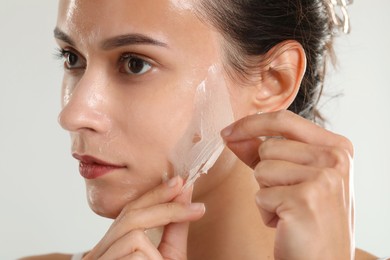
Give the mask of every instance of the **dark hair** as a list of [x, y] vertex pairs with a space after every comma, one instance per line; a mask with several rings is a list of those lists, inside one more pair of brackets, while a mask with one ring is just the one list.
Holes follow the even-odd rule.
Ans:
[[266, 54], [272, 47], [287, 40], [295, 40], [303, 46], [307, 57], [307, 68], [298, 95], [288, 109], [310, 120], [322, 122], [322, 118], [317, 109], [318, 100], [322, 92], [327, 56], [333, 56], [332, 44], [333, 40], [333, 23], [330, 16], [326, 0], [221, 0], [217, 1], [211, 0], [199, 0], [199, 13], [215, 26], [222, 34], [227, 44], [226, 52], [229, 63], [233, 69], [243, 75], [250, 71], [250, 65], [247, 61], [252, 57]]

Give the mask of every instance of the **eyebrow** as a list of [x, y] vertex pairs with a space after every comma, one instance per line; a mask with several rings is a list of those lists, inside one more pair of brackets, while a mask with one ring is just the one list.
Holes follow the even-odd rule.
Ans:
[[[165, 43], [157, 40], [145, 35], [137, 33], [128, 34], [116, 36], [103, 41], [100, 47], [104, 50], [109, 50], [129, 45], [137, 45], [141, 44], [148, 45], [153, 45], [167, 48], [169, 46]], [[67, 43], [71, 45], [75, 46], [75, 42], [67, 34], [62, 31], [57, 27], [54, 30], [54, 37]]]
[[73, 40], [72, 40], [70, 36], [69, 36], [58, 28], [57, 26], [54, 30], [54, 36], [55, 38], [63, 41], [69, 44], [74, 46], [75, 44]]
[[103, 50], [108, 50], [124, 46], [131, 45], [143, 44], [146, 45], [153, 45], [163, 47], [167, 47], [167, 44], [154, 39], [148, 36], [141, 34], [125, 34], [127, 35], [122, 35], [111, 38], [104, 41], [101, 46]]

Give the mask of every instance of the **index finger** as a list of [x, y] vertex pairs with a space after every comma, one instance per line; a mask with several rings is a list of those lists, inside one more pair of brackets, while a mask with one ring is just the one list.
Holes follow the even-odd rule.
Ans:
[[331, 132], [296, 114], [290, 111], [284, 110], [280, 111], [260, 114], [251, 115], [241, 119], [224, 129], [221, 133], [222, 136], [226, 142], [231, 143], [241, 142], [260, 137], [269, 136], [280, 136], [285, 138], [310, 144], [325, 146], [341, 147], [347, 150], [352, 156], [353, 150], [352, 145], [349, 140], [342, 136]]
[[[171, 223], [164, 227], [164, 230], [161, 242], [158, 248], [165, 260], [166, 259], [181, 259], [186, 258], [187, 252], [187, 245], [189, 226], [189, 222], [182, 222], [178, 223]], [[192, 186], [182, 191], [184, 192], [179, 195], [173, 201], [185, 204], [191, 203], [192, 194], [193, 190], [193, 186]]]

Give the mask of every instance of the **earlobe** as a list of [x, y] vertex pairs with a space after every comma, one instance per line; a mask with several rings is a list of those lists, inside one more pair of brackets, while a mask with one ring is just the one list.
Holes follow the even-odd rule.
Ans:
[[254, 101], [257, 111], [270, 112], [288, 108], [295, 98], [298, 92], [304, 75], [306, 70], [306, 56], [303, 48], [297, 41], [286, 41], [277, 45], [268, 52], [266, 56], [266, 65], [262, 67], [261, 81], [258, 86]]

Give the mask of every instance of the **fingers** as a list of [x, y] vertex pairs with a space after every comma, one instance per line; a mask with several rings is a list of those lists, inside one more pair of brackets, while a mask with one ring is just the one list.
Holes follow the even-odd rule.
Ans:
[[121, 219], [117, 219], [113, 224], [99, 246], [99, 248], [96, 253], [98, 255], [104, 253], [110, 246], [127, 233], [135, 229], [146, 229], [160, 226], [164, 226], [172, 222], [186, 222], [195, 220], [202, 216], [204, 212], [204, 205], [196, 203], [188, 205], [184, 205], [179, 203], [167, 203], [163, 204], [159, 204], [148, 208], [137, 209], [126, 213], [121, 216]]
[[101, 260], [105, 260], [118, 259], [122, 258], [125, 259], [162, 259], [162, 258], [158, 251], [150, 241], [146, 235], [143, 230], [133, 230], [121, 238], [107, 250], [101, 258]]
[[189, 226], [189, 222], [184, 222], [182, 223], [172, 223], [167, 225], [164, 229], [163, 237], [158, 249], [162, 256], [166, 259], [186, 259], [187, 253], [187, 242]]
[[[319, 177], [319, 175], [326, 175], [331, 172], [337, 175], [347, 184], [350, 182], [350, 175], [352, 164], [352, 159], [349, 153], [343, 148], [322, 146], [307, 144], [289, 140], [270, 139], [264, 142], [259, 148], [259, 156], [261, 160], [257, 165], [255, 169], [255, 175], [261, 187], [266, 187], [282, 185], [291, 185], [298, 184], [305, 181], [310, 181]], [[346, 185], [346, 192], [349, 192], [349, 185]]]
[[[172, 223], [167, 225], [164, 229], [163, 237], [159, 246], [159, 250], [164, 259], [186, 259], [187, 253], [187, 241], [189, 225], [189, 222], [183, 222], [181, 223]], [[191, 201], [193, 186], [184, 190], [182, 194], [175, 198], [174, 201], [188, 205]], [[203, 216], [203, 215], [199, 215], [199, 218]]]
[[[122, 211], [103, 238], [90, 253], [91, 259], [95, 259], [109, 252], [116, 252], [125, 241], [136, 239], [140, 237], [138, 230], [144, 231], [146, 229], [164, 226], [173, 223], [187, 222], [199, 219], [205, 213], [204, 205], [200, 203], [195, 203], [191, 204], [191, 198], [192, 190], [188, 189], [182, 194], [180, 194], [183, 184], [183, 179], [176, 177], [167, 182], [162, 184], [158, 187], [142, 196], [137, 200], [127, 205]], [[156, 250], [153, 246], [151, 247], [148, 239], [148, 243], [143, 240], [137, 240], [135, 246], [145, 249], [140, 244], [144, 245], [148, 248]], [[125, 251], [135, 252], [133, 247], [125, 246]], [[185, 230], [179, 229], [180, 237], [187, 234]]]
[[[154, 189], [148, 192], [135, 201], [130, 203], [125, 208], [131, 210], [136, 209], [148, 207], [156, 204], [163, 203], [170, 201], [177, 196], [180, 192], [183, 185], [183, 179], [177, 175], [165, 183], [163, 183]], [[127, 211], [124, 209], [123, 213]]]
[[[349, 246], [353, 220], [353, 194], [350, 189], [353, 148], [349, 140], [339, 135], [330, 132], [288, 111], [280, 111], [272, 113], [249, 116], [238, 121], [225, 129], [221, 133], [228, 146], [241, 160], [254, 169], [254, 173], [260, 187], [256, 200], [263, 221], [267, 226], [276, 228], [276, 235], [275, 246], [282, 259], [293, 254], [299, 247], [304, 248], [311, 247], [312, 256], [306, 257], [312, 259], [318, 258], [317, 252], [323, 252], [323, 248], [337, 248], [333, 252], [343, 252], [344, 245]], [[265, 141], [259, 137], [274, 137], [283, 138], [266, 138]], [[301, 259], [306, 256], [299, 256], [294, 259]], [[331, 259], [335, 259], [340, 257], [325, 257]], [[313, 241], [322, 241], [317, 243], [309, 243]]]
[[353, 147], [350, 141], [343, 137], [330, 132], [315, 124], [287, 110], [283, 110], [281, 111], [261, 114], [257, 114], [246, 117], [234, 123], [230, 126], [224, 129], [221, 134], [227, 143], [238, 142], [252, 139], [263, 136], [281, 136], [288, 139], [315, 145], [330, 146], [336, 146], [347, 150], [353, 156]]
[[310, 180], [315, 179], [320, 171], [320, 169], [315, 167], [305, 166], [285, 161], [270, 160], [266, 160], [260, 162], [255, 169], [254, 174], [261, 188], [265, 187], [282, 186], [286, 186], [298, 184]]
[[181, 203], [187, 205], [191, 203], [192, 196], [193, 190], [193, 184], [192, 186], [185, 188], [187, 189], [182, 189], [182, 190], [181, 194], [180, 194], [171, 201]]
[[308, 144], [296, 141], [282, 139], [270, 138], [261, 145], [258, 152], [262, 160], [284, 160], [299, 164], [320, 167], [336, 167], [352, 156], [344, 149], [336, 146], [328, 146]]
[[121, 258], [119, 259], [121, 260], [148, 260], [151, 258], [147, 258], [147, 257], [144, 253], [140, 251], [137, 251], [132, 254]]
[[[307, 166], [301, 166], [301, 171], [307, 171], [310, 177], [301, 182], [291, 185], [263, 186], [257, 194], [256, 200], [265, 223], [272, 226], [277, 225], [273, 221], [278, 221], [278, 218], [285, 218], [294, 214], [296, 219], [304, 220], [302, 216], [316, 218], [313, 216], [324, 216], [328, 214], [331, 207], [335, 210], [332, 213], [349, 209], [351, 204], [349, 190], [349, 184], [344, 181], [343, 176], [339, 174], [337, 170], [328, 168], [318, 169], [313, 168], [307, 169]], [[310, 173], [313, 169], [316, 171]], [[299, 169], [298, 165], [295, 169]]]
[[91, 252], [92, 255], [101, 255], [108, 249], [110, 245], [126, 233], [138, 227], [130, 226], [121, 226], [126, 221], [121, 221], [124, 219], [128, 219], [130, 214], [135, 210], [150, 207], [150, 206], [168, 202], [180, 193], [181, 188], [183, 184], [183, 180], [179, 177], [175, 177], [165, 183], [163, 183], [154, 189], [148, 192], [142, 196], [138, 199], [126, 205], [115, 221], [102, 239], [95, 247]]
[[[147, 257], [147, 255], [143, 254], [145, 253], [141, 251], [137, 251], [135, 252], [130, 255], [124, 256], [126, 257], [119, 258], [115, 258], [113, 259], [126, 260], [155, 260], [152, 258]], [[162, 259], [160, 258], [162, 257], [158, 258], [156, 259]]]
[[257, 193], [256, 198], [256, 202], [264, 224], [269, 227], [274, 228], [277, 226], [279, 219], [277, 212], [278, 207], [280, 207], [284, 200], [283, 200], [285, 196], [281, 196], [285, 191], [285, 189], [281, 187], [274, 187], [272, 188], [262, 189]]
[[[245, 163], [253, 169], [261, 160], [283, 160], [298, 164], [316, 167], [338, 167], [344, 170], [349, 167], [352, 158], [348, 151], [342, 148], [334, 146], [334, 147], [318, 145], [308, 144], [292, 140], [274, 138], [270, 138], [265, 141], [262, 141], [258, 139], [247, 140], [240, 142], [228, 143], [228, 147]], [[252, 150], [243, 151], [246, 149], [250, 149]], [[254, 148], [256, 144], [258, 148]], [[250, 143], [253, 147], [247, 144]]]
[[256, 201], [264, 223], [269, 227], [277, 227], [279, 221], [281, 220], [289, 222], [302, 222], [306, 218], [310, 218], [314, 215], [321, 214], [319, 210], [322, 206], [318, 198], [323, 196], [322, 191], [318, 190], [318, 192], [314, 189], [315, 185], [309, 185], [305, 182], [300, 184], [291, 186], [278, 186], [260, 189], [256, 196]]
[[251, 139], [237, 142], [228, 142], [227, 145], [231, 151], [236, 154], [237, 157], [247, 165], [252, 168], [254, 168], [260, 160], [258, 152], [258, 147], [261, 145], [262, 141], [257, 138], [253, 138], [255, 139]]

